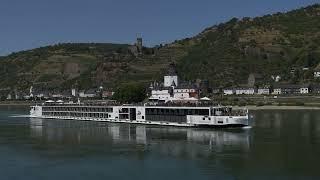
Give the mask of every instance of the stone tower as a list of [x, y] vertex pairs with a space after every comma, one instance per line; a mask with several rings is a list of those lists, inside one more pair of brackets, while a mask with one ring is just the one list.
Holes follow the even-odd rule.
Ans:
[[250, 75], [249, 73], [248, 82], [248, 86], [250, 87], [254, 87], [255, 83], [255, 76], [252, 72]]
[[139, 38], [137, 38], [136, 46], [139, 53], [141, 54], [142, 53], [143, 45], [143, 40], [140, 36]]
[[178, 78], [175, 64], [173, 63], [172, 63], [169, 65], [168, 72], [164, 77], [164, 87], [174, 87], [178, 86]]

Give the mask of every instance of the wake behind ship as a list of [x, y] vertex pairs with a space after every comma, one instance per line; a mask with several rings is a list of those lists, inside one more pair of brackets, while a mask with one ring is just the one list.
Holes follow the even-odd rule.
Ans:
[[222, 106], [202, 106], [200, 105], [196, 106], [152, 105], [147, 105], [147, 104], [139, 106], [135, 105], [111, 105], [100, 103], [72, 103], [54, 102], [50, 101], [38, 106], [31, 106], [30, 116], [37, 118], [59, 119], [80, 120], [102, 121], [124, 123], [144, 124], [189, 127], [237, 127], [248, 126], [249, 124], [248, 109], [236, 110], [232, 109], [232, 107]]

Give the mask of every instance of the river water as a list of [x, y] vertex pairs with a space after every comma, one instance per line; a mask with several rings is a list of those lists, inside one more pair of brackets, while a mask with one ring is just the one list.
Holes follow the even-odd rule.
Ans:
[[287, 111], [283, 110], [279, 111], [272, 110], [252, 111], [250, 115], [254, 118], [251, 129], [195, 129], [107, 123], [103, 122], [60, 120], [52, 120], [32, 119], [21, 116], [28, 113], [28, 107], [0, 107], [0, 179], [21, 179], [25, 180], [46, 179], [72, 179], [76, 180], [89, 179], [151, 179], [155, 180], [174, 179], [192, 180], [211, 179], [320, 179], [320, 111], [293, 110]]

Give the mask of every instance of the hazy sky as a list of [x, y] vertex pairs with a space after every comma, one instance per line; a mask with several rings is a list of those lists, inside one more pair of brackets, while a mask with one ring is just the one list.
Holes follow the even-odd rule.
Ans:
[[205, 28], [224, 21], [228, 20], [233, 17], [257, 16], [280, 11], [286, 11], [319, 2], [320, 0], [0, 0], [0, 55], [4, 55], [11, 52], [38, 47], [61, 42], [103, 42], [126, 43], [133, 43], [138, 35], [142, 36], [146, 45], [151, 46], [161, 43], [166, 43], [174, 40], [192, 36], [200, 32]]

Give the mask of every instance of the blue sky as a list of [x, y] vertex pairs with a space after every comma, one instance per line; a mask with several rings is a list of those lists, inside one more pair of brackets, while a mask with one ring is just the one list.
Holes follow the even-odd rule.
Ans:
[[0, 0], [0, 55], [5, 55], [12, 52], [53, 44], [65, 42], [102, 42], [125, 43], [134, 43], [136, 36], [142, 36], [146, 45], [151, 46], [162, 43], [167, 43], [174, 40], [192, 36], [200, 32], [204, 29], [215, 24], [226, 21], [233, 17], [255, 16], [259, 16], [270, 13], [282, 12], [290, 10], [320, 2], [320, 0], [224, 0], [132, 0]]

